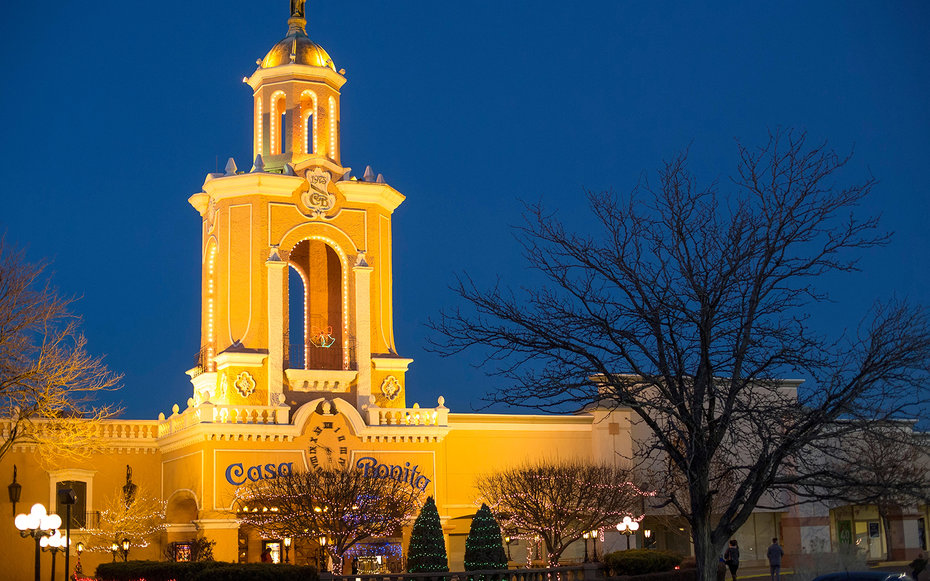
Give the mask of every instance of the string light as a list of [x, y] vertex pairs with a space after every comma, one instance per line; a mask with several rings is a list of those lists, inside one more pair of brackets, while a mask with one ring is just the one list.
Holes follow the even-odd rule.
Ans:
[[256, 124], [255, 147], [256, 155], [263, 152], [262, 147], [263, 118], [262, 117], [262, 104], [261, 95], [259, 94], [256, 99]]
[[421, 572], [448, 572], [448, 563], [442, 530], [437, 508], [432, 497], [428, 497], [414, 524], [409, 545], [408, 554], [407, 571], [412, 573]]
[[216, 242], [211, 240], [207, 255], [207, 335], [206, 339], [207, 345], [205, 371], [215, 371], [214, 351], [215, 311], [215, 259], [217, 252]]
[[337, 157], [337, 150], [338, 152], [337, 144], [336, 121], [336, 110], [335, 99], [331, 96], [329, 97], [330, 127], [330, 147], [331, 153], [330, 157], [335, 160]]
[[466, 571], [507, 569], [509, 563], [503, 548], [500, 528], [486, 503], [482, 505], [473, 518], [465, 544], [464, 566]]
[[279, 123], [279, 118], [282, 113], [282, 102], [286, 108], [285, 93], [282, 91], [276, 91], [271, 95], [270, 136], [270, 153], [273, 154], [279, 153], [277, 147], [277, 143], [279, 136], [281, 143], [280, 153], [284, 152], [284, 127], [278, 127]]

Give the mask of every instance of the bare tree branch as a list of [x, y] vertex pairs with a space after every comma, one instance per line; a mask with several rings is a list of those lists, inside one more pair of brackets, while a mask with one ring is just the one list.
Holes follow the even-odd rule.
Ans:
[[[674, 506], [690, 523], [702, 579], [713, 579], [717, 553], [758, 504], [781, 506], [806, 501], [798, 492], [807, 484], [814, 485], [837, 456], [832, 444], [845, 431], [926, 410], [930, 370], [930, 327], [925, 309], [900, 300], [878, 305], [862, 321], [856, 334], [825, 338], [810, 323], [811, 310], [829, 298], [817, 281], [824, 274], [856, 271], [861, 250], [886, 245], [890, 236], [878, 229], [878, 217], [859, 218], [855, 210], [876, 184], [873, 178], [847, 185], [839, 181], [850, 159], [821, 144], [809, 145], [805, 133], [778, 129], [759, 149], [738, 145], [738, 166], [723, 195], [720, 183], [699, 188], [683, 154], [662, 165], [655, 187], [646, 180], [629, 196], [588, 193], [593, 220], [583, 233], [570, 232], [541, 205], [526, 205], [525, 225], [516, 230], [527, 262], [544, 281], [515, 293], [501, 285], [481, 290], [464, 274], [453, 287], [467, 306], [444, 313], [430, 325], [438, 334], [431, 346], [445, 355], [472, 349], [480, 351], [489, 370], [506, 382], [488, 401], [549, 411], [570, 412], [592, 405], [633, 411], [637, 425], [652, 434], [636, 449], [640, 470], [651, 477], [666, 473], [655, 505]], [[813, 378], [806, 386], [778, 379], [795, 374]]]

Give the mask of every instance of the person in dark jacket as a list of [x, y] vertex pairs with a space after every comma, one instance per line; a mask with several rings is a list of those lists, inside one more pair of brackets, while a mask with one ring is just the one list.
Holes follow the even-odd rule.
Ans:
[[770, 567], [770, 571], [771, 581], [779, 581], [780, 577], [781, 560], [784, 555], [784, 552], [782, 548], [778, 543], [778, 539], [773, 537], [772, 544], [768, 547], [767, 556]]
[[736, 539], [729, 540], [729, 545], [724, 554], [724, 561], [731, 573], [732, 581], [737, 581], [737, 576], [736, 574], [739, 567], [739, 549]]

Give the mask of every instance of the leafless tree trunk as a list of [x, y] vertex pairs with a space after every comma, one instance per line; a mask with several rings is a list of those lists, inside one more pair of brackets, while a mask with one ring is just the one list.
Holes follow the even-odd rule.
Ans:
[[637, 517], [642, 493], [631, 481], [631, 471], [616, 466], [592, 464], [579, 461], [543, 462], [493, 473], [480, 480], [477, 486], [482, 497], [489, 505], [506, 530], [517, 530], [532, 537], [537, 536], [545, 543], [549, 566], [557, 566], [560, 556], [568, 546], [590, 531], [613, 526], [625, 516]]
[[[725, 198], [718, 183], [699, 189], [683, 155], [663, 165], [656, 188], [645, 183], [626, 199], [604, 193], [588, 195], [594, 219], [583, 233], [570, 232], [542, 205], [528, 205], [526, 225], [517, 230], [527, 262], [544, 280], [515, 292], [499, 286], [481, 290], [465, 275], [455, 287], [467, 307], [447, 312], [432, 326], [442, 334], [433, 345], [447, 355], [475, 347], [506, 384], [489, 398], [494, 402], [564, 412], [590, 405], [630, 410], [651, 435], [637, 450], [642, 471], [655, 475], [664, 464], [673, 483], [654, 504], [672, 507], [690, 522], [701, 581], [714, 580], [717, 555], [757, 505], [782, 506], [799, 500], [795, 494], [836, 457], [830, 447], [843, 433], [881, 419], [914, 412], [927, 401], [930, 336], [925, 310], [900, 301], [876, 306], [855, 331], [829, 340], [812, 328], [809, 310], [828, 298], [816, 283], [821, 275], [856, 270], [859, 251], [885, 244], [889, 236], [879, 232], [877, 217], [857, 218], [853, 210], [874, 188], [874, 178], [853, 185], [837, 185], [848, 160], [822, 145], [808, 146], [804, 134], [779, 130], [759, 149], [738, 146], [738, 168]], [[802, 387], [777, 379], [797, 372], [814, 379]]]
[[0, 238], [0, 407], [0, 459], [17, 443], [37, 444], [43, 448], [42, 459], [53, 463], [57, 456], [87, 458], [103, 444], [97, 432], [101, 421], [113, 417], [119, 410], [110, 405], [95, 405], [93, 398], [103, 391], [113, 389], [122, 377], [107, 370], [101, 357], [93, 357], [86, 351], [86, 340], [80, 332], [80, 318], [70, 311], [75, 299], [63, 297], [52, 287], [45, 274], [46, 265], [26, 262], [23, 252], [12, 249]]

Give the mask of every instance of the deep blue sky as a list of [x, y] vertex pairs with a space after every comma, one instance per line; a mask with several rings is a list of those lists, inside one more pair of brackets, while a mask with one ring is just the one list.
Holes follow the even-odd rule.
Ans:
[[[838, 302], [819, 311], [837, 329], [853, 326], [872, 301], [895, 295], [927, 304], [930, 201], [930, 2], [758, 2], [708, 3], [588, 1], [376, 2], [310, 2], [309, 33], [348, 74], [342, 97], [342, 161], [360, 175], [368, 163], [408, 198], [394, 214], [396, 333], [399, 354], [415, 358], [408, 376], [408, 404], [432, 405], [441, 393], [453, 411], [469, 411], [493, 383], [464, 356], [444, 360], [425, 351], [425, 320], [456, 300], [447, 287], [455, 272], [465, 270], [481, 281], [519, 280], [525, 267], [507, 225], [520, 222], [520, 199], [542, 199], [571, 223], [584, 224], [584, 189], [630, 191], [642, 174], [690, 144], [692, 165], [703, 177], [725, 180], [734, 170], [735, 139], [761, 144], [769, 127], [793, 126], [856, 156], [847, 175], [854, 179], [872, 173], [881, 181], [866, 211], [883, 212], [883, 226], [897, 233], [892, 246], [866, 254], [863, 274], [829, 282]], [[201, 186], [205, 175], [232, 155], [241, 167], [250, 167], [251, 93], [241, 80], [286, 30], [287, 0], [208, 2], [166, 0], [159, 2], [10, 2], [0, 23], [0, 50], [6, 55], [0, 97], [0, 202], [0, 230], [33, 259], [53, 259], [56, 283], [64, 293], [79, 294], [91, 351], [107, 355], [110, 367], [125, 374], [125, 387], [112, 397], [126, 403], [128, 418], [152, 418], [191, 396], [187, 375], [199, 345], [199, 217], [185, 200]]]

